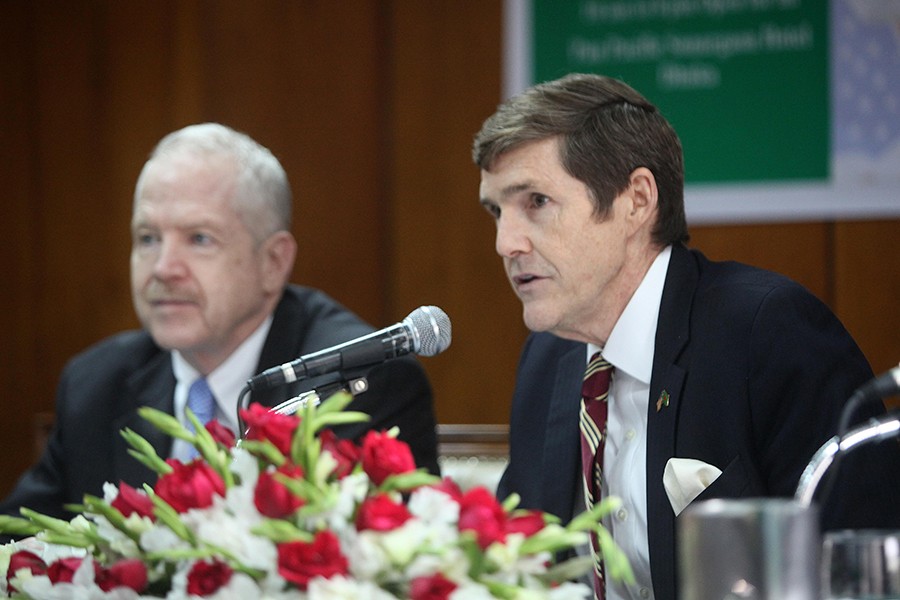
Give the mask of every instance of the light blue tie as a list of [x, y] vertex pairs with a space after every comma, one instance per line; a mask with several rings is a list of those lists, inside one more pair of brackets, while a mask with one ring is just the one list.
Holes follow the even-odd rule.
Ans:
[[[216, 402], [211, 390], [205, 378], [201, 378], [194, 381], [189, 389], [188, 395], [187, 406], [204, 426], [214, 417]], [[199, 453], [195, 447], [190, 446], [187, 455], [183, 458], [188, 461], [192, 460], [198, 457]], [[193, 424], [189, 421], [187, 421], [186, 428], [192, 433], [196, 433]]]
[[[205, 378], [199, 378], [191, 386], [188, 393], [187, 407], [192, 411], [200, 422], [204, 425], [214, 418], [215, 413], [216, 403], [211, 390]], [[194, 432], [193, 426], [189, 421], [187, 426], [190, 431]]]

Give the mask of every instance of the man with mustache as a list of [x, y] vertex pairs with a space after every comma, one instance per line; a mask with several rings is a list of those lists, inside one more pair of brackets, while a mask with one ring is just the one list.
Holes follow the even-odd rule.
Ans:
[[[205, 384], [211, 414], [236, 432], [237, 398], [250, 376], [303, 355], [373, 332], [373, 328], [319, 290], [288, 284], [296, 253], [296, 241], [291, 233], [292, 195], [284, 169], [270, 151], [244, 134], [219, 124], [209, 123], [186, 127], [163, 137], [144, 166], [135, 188], [132, 222], [131, 279], [134, 307], [144, 329], [117, 334], [76, 356], [65, 368], [58, 389], [55, 426], [40, 461], [25, 473], [0, 507], [0, 512], [17, 515], [21, 506], [65, 518], [64, 504], [81, 502], [85, 493], [102, 496], [103, 482], [154, 483], [154, 474], [130, 456], [119, 432], [127, 426], [150, 440], [161, 457], [191, 458], [187, 442], [168, 439], [137, 415], [138, 407], [151, 406], [169, 412], [186, 424], [185, 409], [194, 383]], [[413, 358], [407, 357], [386, 362], [368, 372], [369, 388], [347, 408], [371, 414], [370, 423], [335, 429], [341, 437], [356, 438], [369, 428], [381, 430], [399, 426], [401, 438], [410, 444], [418, 466], [438, 472], [433, 396], [423, 369]], [[249, 399], [271, 406], [300, 393], [299, 383], [253, 393]]]
[[[717, 497], [792, 497], [801, 473], [817, 449], [835, 433], [845, 400], [873, 374], [858, 347], [828, 308], [799, 285], [779, 275], [735, 263], [715, 263], [685, 245], [688, 240], [683, 198], [683, 161], [680, 140], [655, 106], [626, 84], [604, 76], [575, 74], [533, 87], [501, 104], [475, 137], [472, 157], [481, 170], [480, 199], [496, 225], [496, 246], [513, 289], [522, 301], [524, 321], [532, 331], [521, 354], [510, 422], [510, 462], [500, 482], [498, 497], [519, 493], [523, 507], [543, 509], [567, 521], [592, 501], [616, 495], [624, 504], [603, 522], [626, 554], [636, 575], [634, 584], [606, 579], [599, 558], [592, 579], [597, 597], [670, 600], [677, 597], [676, 518], [687, 502]], [[898, 526], [897, 486], [887, 482], [897, 449], [849, 456], [841, 467], [842, 478], [821, 511], [825, 527]], [[884, 406], [864, 406], [855, 418], [883, 414]], [[582, 392], [585, 372], [592, 374], [585, 383], [604, 382]]]

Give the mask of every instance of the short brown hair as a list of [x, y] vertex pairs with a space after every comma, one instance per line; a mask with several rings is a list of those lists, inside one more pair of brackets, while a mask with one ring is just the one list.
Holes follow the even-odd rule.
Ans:
[[683, 189], [684, 185], [682, 146], [676, 132], [655, 106], [628, 85], [613, 78], [590, 74], [571, 74], [559, 79], [536, 85], [501, 104], [493, 115], [486, 120], [474, 140], [473, 160], [480, 168], [488, 171], [499, 156], [526, 143], [559, 136], [562, 167], [571, 175], [586, 184], [595, 202], [595, 213], [603, 217], [607, 214], [615, 197], [628, 188], [631, 173], [638, 167], [645, 167], [653, 173], [659, 190], [659, 214], [652, 233], [654, 242], [661, 245], [687, 241], [689, 237], [685, 218]]

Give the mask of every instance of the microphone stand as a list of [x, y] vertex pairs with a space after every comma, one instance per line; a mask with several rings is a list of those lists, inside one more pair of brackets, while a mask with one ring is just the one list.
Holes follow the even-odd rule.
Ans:
[[794, 498], [802, 505], [808, 507], [812, 502], [817, 487], [828, 470], [841, 453], [847, 453], [862, 445], [870, 442], [887, 440], [900, 434], [900, 417], [889, 414], [887, 418], [873, 419], [868, 424], [852, 430], [842, 436], [835, 436], [823, 445], [814, 455], [802, 474]]
[[[354, 396], [367, 390], [368, 388], [368, 381], [364, 376], [350, 381], [346, 385], [330, 386], [323, 386], [322, 390], [317, 388], [300, 394], [282, 402], [270, 409], [270, 412], [285, 415], [293, 415], [311, 402], [316, 406], [320, 404], [323, 396], [327, 397], [334, 393], [340, 388], [347, 389]], [[329, 388], [338, 388], [330, 390], [327, 392], [323, 390]]]
[[[327, 382], [286, 400], [269, 409], [271, 412], [284, 415], [293, 415], [304, 407], [311, 401], [316, 405], [320, 404], [323, 398], [327, 398], [342, 389], [348, 391], [355, 396], [368, 390], [369, 386], [368, 380], [366, 376], [349, 377], [343, 376], [336, 381]], [[239, 442], [246, 434], [246, 427], [240, 415], [241, 410], [246, 408], [248, 404], [247, 397], [251, 390], [249, 383], [242, 390], [237, 401], [237, 419], [239, 435]]]

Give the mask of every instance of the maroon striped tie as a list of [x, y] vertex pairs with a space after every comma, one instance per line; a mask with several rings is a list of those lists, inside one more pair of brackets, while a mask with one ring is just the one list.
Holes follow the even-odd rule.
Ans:
[[[580, 418], [582, 465], [585, 501], [588, 511], [600, 500], [602, 485], [602, 473], [604, 446], [608, 411], [607, 399], [613, 368], [598, 352], [591, 357], [586, 370], [583, 383]], [[594, 579], [595, 597], [599, 600], [604, 599], [604, 574], [596, 535], [591, 534], [591, 549], [594, 560]]]

